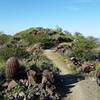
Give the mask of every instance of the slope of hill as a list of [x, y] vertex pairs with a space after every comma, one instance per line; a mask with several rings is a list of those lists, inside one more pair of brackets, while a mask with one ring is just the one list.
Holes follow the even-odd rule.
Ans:
[[52, 46], [57, 46], [59, 43], [64, 42], [71, 42], [72, 40], [72, 39], [62, 32], [55, 30], [42, 28], [40, 27], [36, 28], [31, 28], [21, 32], [17, 33], [13, 36], [1, 35], [0, 34], [0, 38], [3, 38], [1, 39], [0, 40], [1, 45], [0, 48], [1, 48], [0, 53], [1, 57], [0, 55], [0, 59], [5, 60], [9, 58], [11, 56], [17, 56], [19, 58], [25, 57], [26, 54], [27, 56], [26, 48], [31, 47], [32, 47], [37, 44], [39, 46], [44, 49], [54, 47]]
[[[63, 75], [60, 75], [59, 79], [60, 78], [62, 82], [66, 82], [61, 84], [63, 84], [65, 88], [63, 88], [60, 90], [64, 89], [62, 97], [63, 97], [67, 94], [69, 94], [65, 91], [70, 91], [70, 85], [75, 83], [76, 82], [77, 83], [78, 78], [76, 74], [81, 71], [81, 67], [82, 63], [95, 63], [95, 62], [97, 58], [96, 57], [98, 56], [100, 60], [99, 53], [97, 52], [95, 52], [95, 48], [100, 46], [97, 43], [93, 37], [85, 37], [81, 34], [80, 33], [76, 33], [73, 35], [69, 33], [65, 33], [64, 31], [56, 29], [50, 29], [39, 27], [35, 28], [31, 28], [20, 32], [15, 34], [16, 35], [11, 36], [3, 34], [0, 34], [0, 79], [1, 83], [6, 78], [1, 78], [3, 74], [4, 77], [5, 66], [7, 65], [5, 65], [8, 58], [13, 56], [17, 57], [20, 63], [20, 66], [25, 69], [26, 73], [31, 67], [31, 69], [36, 71], [42, 78], [42, 74], [39, 73], [44, 71], [44, 69], [47, 69], [53, 72], [60, 70], [61, 71]], [[74, 92], [71, 94], [74, 95], [73, 98], [78, 95], [77, 91], [75, 94], [75, 90], [79, 91], [82, 89], [78, 88], [76, 83], [76, 89], [72, 91]], [[23, 87], [21, 87], [17, 89], [19, 90]], [[19, 91], [13, 90], [17, 93]], [[76, 61], [73, 61], [73, 57], [74, 59]], [[92, 95], [90, 94], [89, 94], [90, 96]], [[99, 62], [98, 60], [98, 62], [97, 65]], [[1, 93], [0, 95], [1, 97]]]

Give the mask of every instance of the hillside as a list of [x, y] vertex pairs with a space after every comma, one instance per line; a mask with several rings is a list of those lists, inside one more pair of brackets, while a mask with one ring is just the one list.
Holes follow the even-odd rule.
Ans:
[[[75, 82], [77, 86], [77, 80], [81, 81], [81, 77], [85, 78], [84, 74], [81, 74], [85, 67], [83, 69], [82, 67], [83, 65], [87, 67], [88, 64], [89, 68], [90, 68], [88, 76], [91, 76], [91, 71], [92, 73], [92, 77], [95, 77], [95, 70], [91, 68], [99, 66], [100, 55], [100, 51], [96, 49], [99, 46], [94, 37], [85, 37], [80, 33], [76, 32], [75, 34], [72, 34], [61, 29], [60, 28], [54, 29], [45, 28], [41, 27], [36, 27], [38, 28], [30, 28], [15, 34], [12, 36], [1, 33], [0, 34], [0, 92], [1, 92], [0, 96], [4, 98], [8, 98], [8, 100], [11, 100], [10, 96], [10, 94], [12, 98], [16, 92], [19, 96], [18, 92], [22, 92], [24, 95], [23, 97], [25, 98], [25, 94], [30, 95], [30, 92], [33, 98], [33, 92], [36, 92], [35, 97], [37, 98], [41, 98], [41, 97], [43, 90], [45, 95], [47, 98], [48, 94], [48, 93], [52, 93], [54, 92], [56, 94], [50, 94], [50, 98], [61, 98], [59, 99], [54, 99], [56, 100], [60, 100], [65, 97], [68, 93], [67, 94], [67, 89], [70, 89], [67, 83], [67, 87], [65, 86], [66, 82], [74, 84], [74, 82]], [[51, 83], [48, 84], [52, 86], [48, 89], [50, 89], [47, 93], [47, 86], [45, 90], [41, 85], [43, 85], [42, 81], [45, 80], [43, 77], [45, 69], [46, 71], [46, 77], [49, 76], [48, 73], [50, 73], [50, 77], [51, 79], [48, 81], [55, 79], [55, 82]], [[17, 79], [16, 77], [10, 79], [14, 82], [13, 84], [15, 85], [13, 89], [8, 90], [8, 88], [2, 88], [2, 83], [4, 87], [6, 85], [9, 87], [10, 82], [6, 83], [8, 76], [11, 77], [15, 72], [20, 75], [16, 75]], [[32, 77], [32, 82], [35, 80], [37, 84], [31, 83], [32, 87], [33, 88], [37, 88], [32, 90], [28, 87], [30, 87], [29, 81]], [[7, 63], [7, 61], [9, 62], [12, 58], [13, 56], [15, 60], [11, 62], [12, 63]], [[59, 89], [62, 84], [63, 88], [61, 90]], [[34, 90], [38, 90], [39, 88], [39, 93]], [[28, 73], [31, 69], [32, 73]], [[55, 88], [55, 91], [51, 90], [53, 89]], [[4, 92], [7, 95], [3, 95]], [[34, 76], [34, 72], [35, 74], [36, 72], [35, 77]], [[25, 93], [24, 89], [25, 90], [27, 91]], [[34, 99], [30, 99], [28, 100], [32, 100]], [[21, 84], [20, 84], [20, 80], [21, 81]], [[16, 61], [17, 58], [18, 61]], [[54, 77], [51, 76], [54, 75]]]

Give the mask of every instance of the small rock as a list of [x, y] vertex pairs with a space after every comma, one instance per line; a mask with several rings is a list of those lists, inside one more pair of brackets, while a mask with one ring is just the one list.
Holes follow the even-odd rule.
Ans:
[[36, 95], [40, 95], [39, 91], [38, 93], [37, 91]]
[[17, 86], [17, 84], [13, 79], [8, 85], [8, 90], [10, 90]]
[[25, 96], [24, 92], [20, 92], [19, 95], [20, 96]]
[[22, 83], [25, 81], [22, 79], [18, 80]]
[[4, 82], [6, 83], [2, 84], [2, 87], [8, 87], [8, 82]]

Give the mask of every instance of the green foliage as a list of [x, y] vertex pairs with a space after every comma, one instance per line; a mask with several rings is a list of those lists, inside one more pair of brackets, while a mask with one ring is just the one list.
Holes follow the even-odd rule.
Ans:
[[34, 36], [26, 34], [26, 36], [24, 36], [24, 40], [30, 44], [31, 46], [31, 44], [35, 44], [40, 42], [41, 43], [45, 43], [48, 39], [49, 38], [45, 35], [44, 37], [41, 33], [41, 35], [36, 35]]
[[4, 99], [2, 100], [12, 100], [12, 97], [16, 95], [16, 97], [19, 93], [23, 92], [22, 93], [26, 92], [27, 88], [26, 90], [26, 87], [19, 83], [18, 83], [16, 87], [10, 90], [4, 90], [4, 93], [7, 95], [4, 95]]
[[[49, 49], [56, 46], [60, 44], [62, 44], [61, 47], [64, 48], [68, 49], [70, 50], [72, 55], [70, 56], [74, 56], [83, 61], [84, 60], [90, 60], [94, 54], [95, 54], [94, 49], [96, 45], [96, 42], [94, 38], [92, 37], [85, 37], [80, 33], [77, 32], [73, 35], [67, 31], [63, 31], [62, 28], [58, 27], [55, 29], [51, 29], [39, 27], [35, 28], [31, 28], [24, 31], [18, 33], [13, 36], [6, 35], [2, 33], [0, 33], [0, 44], [3, 45], [0, 49], [0, 62], [5, 61], [10, 57], [13, 56], [15, 56], [19, 58], [24, 58], [28, 56], [30, 59], [30, 57], [26, 51], [25, 51], [26, 49], [25, 48], [29, 47], [31, 44], [31, 46], [36, 44], [40, 44], [39, 47], [41, 47], [43, 49]], [[33, 55], [33, 56], [32, 60], [40, 66], [42, 65], [44, 66], [48, 66], [45, 64], [49, 64], [49, 63], [42, 54], [43, 53], [42, 51], [41, 55], [39, 51], [37, 54]]]
[[[64, 42], [70, 42], [71, 38], [67, 35], [63, 33], [61, 29], [59, 28], [55, 30], [51, 29], [47, 29], [43, 28], [39, 27], [41, 28], [31, 28], [29, 29], [16, 34], [15, 36], [21, 37], [21, 39], [27, 43], [29, 44], [27, 45], [33, 45], [37, 43], [39, 43], [43, 44], [44, 48], [49, 48], [53, 46], [54, 46], [55, 43], [57, 43], [61, 42], [59, 43]], [[51, 46], [48, 45], [49, 43], [50, 45]]]
[[65, 48], [70, 48], [71, 44], [69, 41], [69, 43], [63, 42], [64, 43], [60, 43], [58, 47]]
[[41, 49], [33, 55], [33, 59], [35, 63], [35, 64], [40, 70], [47, 69], [53, 70], [54, 67], [51, 61], [44, 55], [42, 50]]
[[17, 93], [19, 93], [25, 90], [25, 87], [20, 84], [17, 85], [17, 86], [9, 91], [10, 92], [14, 94]]
[[24, 50], [23, 48], [18, 47], [14, 47], [10, 48], [6, 47], [7, 48], [0, 48], [0, 63], [1, 61], [5, 61], [10, 57], [15, 56], [19, 58], [25, 57], [27, 54]]
[[9, 57], [13, 55], [13, 51], [14, 52], [12, 48], [1, 48], [0, 51], [0, 58], [1, 62], [2, 60], [6, 61]]
[[3, 73], [4, 71], [5, 66], [5, 62], [1, 61], [0, 62], [0, 73]]
[[41, 30], [37, 28], [37, 29], [32, 28], [27, 30], [16, 34], [16, 36], [20, 36], [21, 38], [22, 39], [30, 45], [32, 45], [38, 43], [44, 43], [50, 40], [48, 39], [50, 38], [48, 34], [46, 33], [45, 29], [40, 28], [42, 29]]
[[92, 37], [88, 37], [86, 38], [79, 33], [78, 33], [74, 35], [74, 40], [72, 50], [72, 55], [82, 60], [90, 60], [92, 57], [94, 52], [93, 48], [94, 49], [96, 45], [96, 42], [94, 38]]
[[4, 34], [0, 32], [0, 45], [1, 45], [5, 44], [9, 42], [11, 38], [11, 36]]

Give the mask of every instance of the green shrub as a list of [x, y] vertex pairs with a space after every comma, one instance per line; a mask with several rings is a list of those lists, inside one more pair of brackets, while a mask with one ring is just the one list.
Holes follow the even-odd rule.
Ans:
[[0, 62], [0, 71], [1, 73], [4, 72], [5, 66], [5, 62], [1, 61]]
[[92, 37], [87, 37], [87, 38], [83, 36], [82, 35], [77, 33], [77, 35], [76, 33], [74, 37], [75, 41], [73, 43], [72, 51], [72, 55], [82, 60], [91, 60], [91, 58], [92, 58], [94, 53], [94, 49], [96, 45], [96, 42], [94, 38]]
[[27, 56], [29, 54], [27, 53], [26, 53], [24, 49], [19, 47], [15, 48], [17, 47], [13, 47], [11, 48], [6, 47], [4, 48], [0, 48], [0, 61], [5, 61], [10, 57], [15, 56], [19, 58], [22, 58]]
[[2, 45], [8, 43], [10, 41], [11, 37], [10, 35], [5, 35], [7, 34], [0, 33], [0, 45]]
[[29, 44], [27, 45], [33, 45], [39, 43], [41, 43], [44, 49], [45, 48], [49, 48], [55, 45], [57, 44], [55, 43], [68, 42], [72, 41], [72, 40], [69, 36], [69, 35], [64, 34], [62, 31], [50, 29], [47, 29], [40, 27], [37, 28], [31, 28], [16, 34], [15, 36], [19, 37], [24, 41], [27, 43]]

